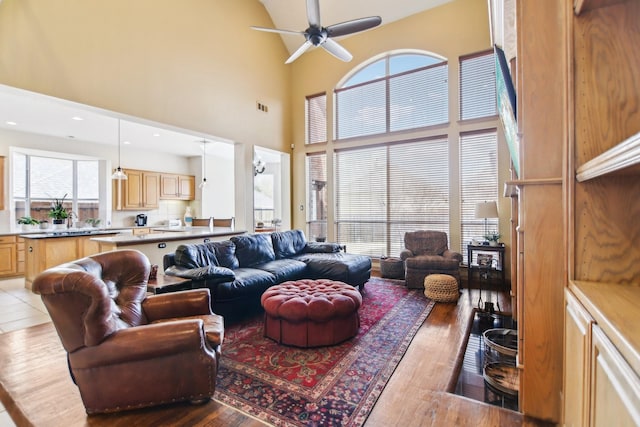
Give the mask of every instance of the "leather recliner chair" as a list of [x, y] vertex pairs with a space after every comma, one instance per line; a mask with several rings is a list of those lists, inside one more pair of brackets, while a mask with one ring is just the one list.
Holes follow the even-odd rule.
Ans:
[[427, 275], [432, 274], [446, 274], [455, 277], [460, 288], [460, 276], [459, 267], [463, 258], [461, 254], [448, 249], [448, 241], [446, 232], [426, 230], [420, 230], [412, 232], [406, 232], [404, 238], [405, 249], [401, 251], [400, 258], [405, 262], [405, 281], [408, 288], [424, 288], [424, 280]]
[[218, 362], [224, 331], [222, 317], [211, 313], [209, 289], [202, 289], [147, 296], [146, 287], [150, 269], [148, 257], [136, 250], [119, 250], [95, 255], [43, 271], [34, 281], [32, 291], [40, 295], [50, 315], [65, 350], [72, 379], [79, 389], [87, 414], [113, 412], [181, 401], [202, 402], [209, 400], [214, 393]]

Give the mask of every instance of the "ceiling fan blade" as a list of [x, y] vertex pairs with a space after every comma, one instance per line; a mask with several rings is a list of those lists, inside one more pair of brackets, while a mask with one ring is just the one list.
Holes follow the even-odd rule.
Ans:
[[254, 26], [252, 26], [249, 28], [260, 31], [277, 33], [282, 34], [286, 34], [297, 35], [304, 34], [304, 32], [300, 31], [286, 30], [270, 28]]
[[326, 27], [327, 34], [331, 37], [338, 37], [366, 30], [377, 26], [381, 24], [382, 18], [378, 16], [361, 18], [336, 24]]
[[310, 28], [311, 27], [321, 28], [320, 11], [319, 4], [319, 0], [307, 0], [307, 15]]
[[327, 51], [337, 58], [345, 62], [351, 61], [353, 57], [346, 49], [336, 42], [329, 38], [327, 38], [325, 42], [320, 45]]
[[313, 45], [310, 41], [307, 41], [299, 47], [287, 60], [284, 64], [288, 64], [294, 61], [306, 51]]

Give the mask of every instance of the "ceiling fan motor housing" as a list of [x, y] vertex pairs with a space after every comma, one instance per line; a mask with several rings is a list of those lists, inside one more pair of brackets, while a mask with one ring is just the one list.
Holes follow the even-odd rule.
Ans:
[[305, 32], [305, 36], [307, 40], [315, 46], [318, 46], [326, 41], [327, 37], [327, 32], [325, 28], [309, 27]]

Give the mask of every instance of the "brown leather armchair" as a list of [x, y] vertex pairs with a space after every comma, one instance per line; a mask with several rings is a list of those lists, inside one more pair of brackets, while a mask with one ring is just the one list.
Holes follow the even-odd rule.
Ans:
[[78, 386], [87, 414], [113, 412], [181, 401], [204, 402], [214, 394], [220, 348], [223, 338], [223, 318], [211, 313], [208, 288], [166, 294], [147, 296], [146, 287], [151, 265], [146, 256], [137, 250], [119, 250], [95, 255], [49, 269], [37, 276], [33, 283], [33, 292], [40, 294], [66, 351], [71, 378]]
[[405, 262], [405, 281], [408, 288], [424, 288], [424, 278], [430, 274], [447, 274], [455, 277], [460, 287], [460, 277], [459, 266], [463, 259], [461, 254], [448, 249], [448, 241], [446, 232], [426, 230], [421, 230], [412, 232], [406, 232], [404, 238], [405, 249], [401, 251], [400, 258]]

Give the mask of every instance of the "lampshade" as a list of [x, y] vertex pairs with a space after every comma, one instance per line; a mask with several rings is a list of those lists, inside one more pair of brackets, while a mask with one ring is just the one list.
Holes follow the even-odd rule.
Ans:
[[111, 177], [114, 180], [127, 180], [127, 176], [124, 172], [121, 167], [121, 147], [120, 124], [120, 119], [118, 119], [118, 166], [115, 170]]
[[475, 209], [475, 218], [480, 219], [493, 218], [497, 218], [499, 217], [497, 209], [497, 205], [496, 201], [488, 201], [490, 202], [484, 201], [486, 202], [481, 202], [476, 204]]

